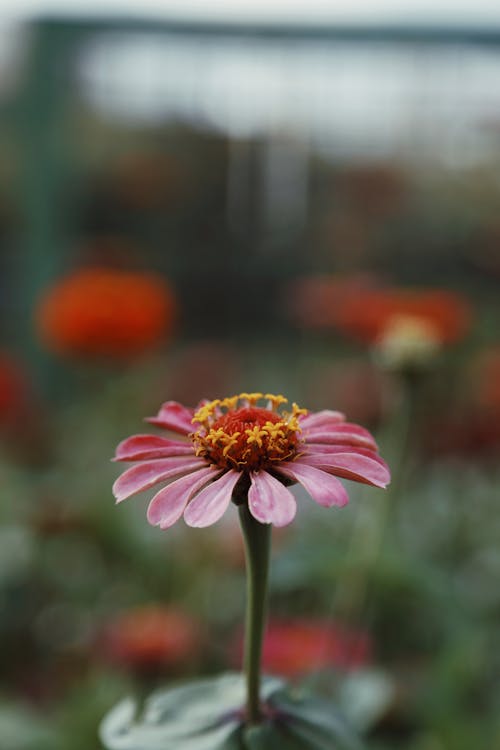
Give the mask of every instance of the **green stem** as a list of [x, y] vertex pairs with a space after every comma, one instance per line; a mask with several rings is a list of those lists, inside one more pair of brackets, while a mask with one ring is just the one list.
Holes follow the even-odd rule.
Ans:
[[[359, 517], [353, 533], [349, 555], [348, 571], [337, 587], [335, 609], [349, 622], [355, 623], [367, 606], [369, 591], [372, 578], [371, 573], [378, 562], [391, 524], [393, 524], [396, 510], [406, 484], [413, 438], [421, 404], [422, 375], [418, 373], [402, 373], [402, 402], [390, 421], [381, 439], [383, 454], [388, 458], [392, 471], [392, 480], [387, 490], [381, 494], [373, 508], [368, 524], [364, 515]], [[391, 534], [391, 548], [394, 554], [396, 534]]]
[[142, 721], [147, 698], [151, 691], [153, 686], [152, 686], [151, 681], [141, 677], [137, 677], [134, 682], [132, 694], [135, 704], [134, 714], [132, 723], [139, 725]]
[[239, 514], [245, 545], [245, 550], [247, 573], [247, 600], [245, 630], [244, 667], [247, 689], [246, 718], [249, 724], [257, 724], [261, 719], [260, 691], [261, 671], [261, 658], [267, 606], [267, 592], [271, 534], [271, 525], [258, 522], [251, 514], [246, 503], [239, 506]]
[[415, 435], [418, 430], [418, 425], [420, 413], [423, 404], [425, 379], [424, 373], [410, 373], [401, 373], [402, 402], [389, 427], [392, 434], [387, 437], [385, 442], [382, 436], [382, 445], [387, 442], [386, 453], [392, 469], [392, 479], [386, 495], [392, 507], [398, 504], [403, 493], [407, 477], [411, 469], [409, 465], [413, 448]]

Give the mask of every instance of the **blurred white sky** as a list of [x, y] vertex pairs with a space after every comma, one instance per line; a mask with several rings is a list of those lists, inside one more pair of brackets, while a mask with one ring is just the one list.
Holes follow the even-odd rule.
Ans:
[[434, 0], [344, 0], [340, 3], [333, 0], [244, 0], [0, 0], [0, 20], [23, 19], [46, 14], [69, 15], [113, 15], [194, 18], [237, 21], [254, 21], [258, 20], [306, 23], [324, 22], [397, 23], [433, 23], [455, 25], [481, 25], [500, 22], [500, 0], [442, 0], [438, 3]]
[[[394, 154], [421, 160], [423, 154], [458, 167], [490, 160], [500, 149], [500, 49], [462, 45], [423, 49], [411, 44], [385, 47], [354, 43], [346, 47], [297, 40], [292, 46], [269, 40], [196, 39], [163, 33], [148, 34], [132, 30], [117, 36], [104, 30], [95, 33], [79, 51], [75, 70], [81, 98], [105, 119], [142, 125], [183, 121], [223, 131], [235, 138], [283, 132], [328, 154], [383, 156]], [[391, 24], [458, 27], [500, 27], [500, 0], [477, 0], [474, 4], [460, 0], [346, 0], [342, 3], [322, 0], [0, 0], [0, 93], [10, 87], [22, 65], [16, 64], [16, 55], [25, 52], [22, 22], [43, 16], [95, 16], [170, 19], [311, 24]]]

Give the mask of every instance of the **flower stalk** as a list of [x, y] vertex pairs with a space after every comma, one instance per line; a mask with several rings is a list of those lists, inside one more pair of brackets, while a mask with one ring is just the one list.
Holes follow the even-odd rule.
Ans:
[[271, 536], [271, 524], [263, 524], [256, 520], [250, 512], [246, 502], [239, 506], [240, 521], [245, 544], [245, 552], [247, 575], [247, 597], [245, 627], [244, 666], [247, 692], [246, 703], [246, 719], [248, 724], [256, 724], [261, 721], [262, 715], [260, 699], [261, 665], [262, 647], [266, 621], [268, 578]]

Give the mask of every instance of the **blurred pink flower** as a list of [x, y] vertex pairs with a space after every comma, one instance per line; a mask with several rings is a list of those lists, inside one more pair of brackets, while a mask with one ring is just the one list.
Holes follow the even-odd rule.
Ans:
[[[270, 394], [244, 393], [237, 396], [202, 403], [196, 411], [171, 401], [164, 403], [157, 416], [147, 421], [185, 436], [189, 441], [172, 440], [155, 435], [134, 435], [118, 445], [114, 460], [139, 462], [127, 470], [114, 482], [113, 491], [118, 502], [167, 480], [175, 480], [155, 494], [149, 505], [147, 515], [149, 522], [166, 530], [183, 516], [189, 527], [205, 527], [219, 520], [228, 507], [234, 492], [241, 497], [248, 495], [249, 510], [257, 521], [281, 527], [291, 523], [296, 513], [296, 500], [285, 484], [300, 482], [316, 502], [324, 507], [343, 506], [348, 502], [348, 493], [337, 476], [383, 488], [390, 482], [389, 469], [377, 452], [377, 446], [371, 434], [360, 426], [346, 422], [343, 414], [327, 410], [310, 414], [293, 403], [291, 412], [279, 412], [288, 399]], [[265, 406], [256, 405], [261, 399], [266, 402]]]

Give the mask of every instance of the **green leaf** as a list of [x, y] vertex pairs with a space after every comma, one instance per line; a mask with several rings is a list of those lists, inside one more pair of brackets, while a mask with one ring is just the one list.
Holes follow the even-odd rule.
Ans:
[[[241, 733], [241, 711], [245, 701], [245, 683], [241, 674], [227, 674], [219, 677], [186, 684], [153, 694], [147, 701], [142, 716], [134, 720], [136, 705], [132, 700], [123, 701], [111, 711], [101, 724], [100, 734], [102, 742], [108, 750], [182, 750], [241, 750], [242, 746], [239, 737]], [[270, 678], [263, 680], [263, 693], [264, 700], [282, 687], [282, 681]]]
[[268, 704], [274, 717], [260, 725], [242, 729], [245, 750], [327, 750], [360, 750], [361, 746], [359, 742], [329, 702], [306, 697], [294, 696], [281, 689], [269, 697]]
[[294, 695], [285, 691], [279, 691], [270, 699], [270, 704], [277, 712], [289, 735], [300, 740], [302, 747], [314, 750], [361, 750], [361, 743], [332, 704], [328, 701], [304, 696]]
[[294, 746], [303, 750], [340, 750], [349, 747], [342, 742], [339, 744], [337, 738], [327, 735], [321, 730], [314, 726], [299, 722], [294, 722], [287, 727], [290, 737], [295, 742]]
[[134, 722], [135, 704], [131, 701], [125, 701], [117, 706], [106, 718], [101, 726], [100, 734], [103, 744], [110, 750], [173, 750], [177, 748], [181, 750], [241, 750], [241, 746], [237, 737], [239, 726], [237, 721], [228, 721], [218, 726], [214, 725], [203, 730], [193, 732], [186, 724], [182, 727], [179, 721], [173, 724], [149, 724], [145, 722]]
[[338, 699], [341, 710], [353, 726], [361, 731], [365, 731], [375, 724], [388, 709], [394, 697], [395, 689], [393, 681], [387, 673], [373, 669], [359, 669], [344, 677], [338, 691]]
[[292, 738], [287, 738], [281, 727], [275, 722], [270, 722], [257, 726], [248, 728], [243, 730], [243, 738], [245, 750], [299, 750], [296, 741]]
[[262, 685], [262, 697], [269, 711], [269, 718], [259, 725], [250, 727], [243, 724], [243, 708], [245, 701], [245, 682], [241, 674], [229, 674], [183, 685], [153, 694], [147, 701], [142, 716], [135, 718], [136, 704], [130, 700], [122, 702], [110, 712], [101, 725], [100, 737], [107, 750], [360, 750], [361, 746], [331, 703], [287, 692], [279, 679], [265, 678]]

